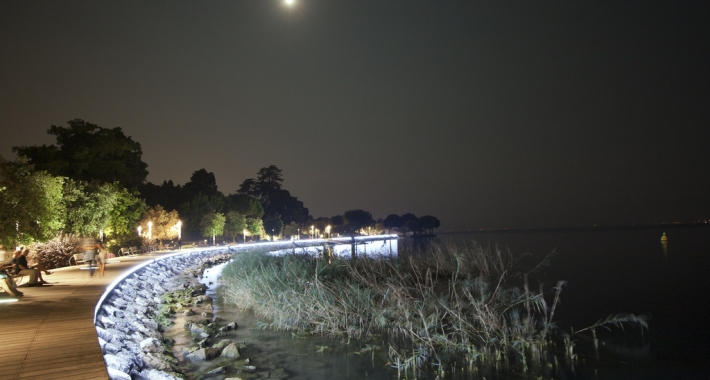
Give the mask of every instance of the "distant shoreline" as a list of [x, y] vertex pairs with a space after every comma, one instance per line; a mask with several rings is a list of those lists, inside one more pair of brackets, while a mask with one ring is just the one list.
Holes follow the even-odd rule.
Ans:
[[710, 223], [679, 223], [675, 224], [657, 224], [639, 225], [617, 226], [590, 226], [568, 227], [554, 227], [532, 228], [508, 228], [486, 229], [471, 230], [449, 231], [437, 231], [437, 235], [450, 235], [468, 233], [509, 233], [532, 232], [560, 232], [583, 231], [608, 231], [619, 230], [642, 229], [649, 229], [664, 228], [668, 229], [685, 228], [695, 228], [710, 227]]

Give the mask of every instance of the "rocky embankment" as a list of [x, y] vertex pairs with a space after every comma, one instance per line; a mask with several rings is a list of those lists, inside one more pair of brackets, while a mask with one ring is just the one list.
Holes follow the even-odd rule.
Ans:
[[[204, 295], [207, 286], [198, 282], [205, 269], [229, 260], [231, 253], [224, 251], [204, 251], [188, 253], [159, 260], [147, 265], [124, 279], [103, 301], [96, 318], [96, 329], [110, 378], [114, 380], [134, 379], [167, 380], [186, 378], [178, 360], [172, 353], [173, 340], [162, 337], [162, 333], [177, 313], [182, 318], [183, 327], [190, 332], [197, 343], [183, 350], [183, 357], [192, 361], [204, 361], [217, 357], [238, 358], [241, 343], [229, 339], [232, 330], [238, 328], [234, 322], [218, 327], [213, 317], [210, 297]], [[223, 366], [209, 370], [215, 375], [225, 373]], [[247, 362], [242, 364], [245, 370], [250, 370]]]

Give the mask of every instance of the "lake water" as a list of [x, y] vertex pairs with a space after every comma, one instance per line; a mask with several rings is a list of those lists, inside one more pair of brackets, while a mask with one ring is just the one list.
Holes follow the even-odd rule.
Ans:
[[[602, 363], [597, 365], [591, 356], [586, 356], [586, 366], [577, 374], [583, 378], [616, 379], [710, 379], [710, 227], [694, 227], [690, 228], [660, 228], [562, 232], [511, 233], [500, 232], [439, 235], [439, 241], [457, 243], [475, 241], [482, 245], [505, 245], [514, 253], [528, 252], [539, 258], [554, 250], [558, 253], [545, 274], [547, 290], [559, 280], [569, 281], [561, 295], [561, 303], [556, 312], [556, 319], [562, 328], [583, 328], [606, 316], [620, 312], [650, 315], [649, 329], [641, 335], [637, 329], [600, 335]], [[577, 346], [583, 351], [588, 343], [580, 339]], [[660, 239], [664, 231], [669, 238], [665, 245]]]
[[[600, 359], [594, 355], [591, 342], [583, 337], [576, 338], [576, 350], [580, 359], [574, 371], [562, 372], [559, 378], [597, 379], [710, 379], [709, 359], [710, 347], [710, 293], [708, 288], [710, 269], [710, 228], [681, 228], [663, 229], [638, 229], [561, 232], [507, 233], [501, 232], [440, 235], [438, 239], [441, 243], [495, 245], [506, 246], [514, 253], [530, 252], [534, 258], [541, 258], [554, 249], [557, 253], [551, 265], [543, 273], [545, 288], [549, 290], [560, 280], [569, 281], [561, 295], [561, 303], [556, 310], [555, 319], [563, 330], [583, 328], [611, 314], [626, 312], [651, 316], [648, 331], [632, 328], [623, 333], [617, 329], [611, 332], [599, 331], [600, 345]], [[235, 319], [241, 325], [236, 338], [247, 342], [248, 348], [243, 351], [243, 356], [253, 358], [261, 370], [254, 378], [270, 378], [273, 369], [291, 379], [397, 379], [396, 371], [386, 366], [386, 343], [381, 341], [374, 355], [363, 342], [344, 342], [317, 337], [313, 338], [296, 337], [287, 332], [264, 331], [254, 328], [256, 321], [251, 313], [242, 313], [222, 301], [218, 286], [212, 286], [209, 294], [216, 298], [217, 314], [227, 322]], [[204, 282], [215, 282], [220, 268], [214, 268]], [[668, 243], [661, 244], [662, 232], [667, 232]], [[399, 242], [399, 251], [409, 242]]]

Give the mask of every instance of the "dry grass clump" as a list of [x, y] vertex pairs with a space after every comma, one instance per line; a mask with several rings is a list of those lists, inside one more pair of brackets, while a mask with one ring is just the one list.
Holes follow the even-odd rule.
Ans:
[[[528, 274], [518, 267], [519, 259], [506, 250], [480, 246], [464, 247], [431, 245], [426, 249], [401, 254], [397, 257], [362, 258], [354, 260], [332, 259], [328, 260], [304, 255], [271, 256], [263, 252], [250, 252], [237, 256], [222, 274], [227, 299], [241, 308], [250, 309], [264, 321], [264, 327], [368, 339], [375, 334], [387, 334], [390, 343], [389, 356], [393, 366], [403, 373], [425, 369], [436, 371], [442, 376], [456, 367], [472, 374], [503, 370], [515, 372], [544, 374], [549, 368], [554, 326], [553, 317], [564, 284], [561, 280], [553, 290], [551, 304], [547, 303], [542, 285], [536, 292], [528, 287]], [[612, 324], [631, 323], [646, 327], [645, 318], [624, 314], [599, 322], [594, 328]]]
[[48, 269], [52, 269], [67, 266], [71, 257], [77, 253], [82, 253], [81, 244], [81, 240], [77, 235], [60, 233], [58, 236], [46, 242], [33, 244], [30, 248], [31, 250], [28, 259], [34, 265], [38, 265], [43, 268]]

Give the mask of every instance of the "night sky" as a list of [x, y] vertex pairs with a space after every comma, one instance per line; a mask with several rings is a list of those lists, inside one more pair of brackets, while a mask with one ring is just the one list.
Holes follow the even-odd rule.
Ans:
[[444, 231], [500, 227], [534, 227], [691, 221], [710, 218], [710, 13], [702, 2], [568, 2], [536, 1], [300, 0], [289, 10], [278, 0], [186, 1], [3, 1], [0, 5], [0, 155], [14, 159], [10, 147], [54, 143], [46, 129], [77, 117], [107, 128], [119, 127], [142, 145], [151, 183], [170, 179], [183, 185], [194, 171], [202, 168], [215, 173], [220, 191], [232, 194], [244, 179], [254, 177], [260, 168], [273, 164], [284, 170], [285, 188], [304, 202], [314, 217], [335, 215], [358, 207], [369, 211], [377, 218], [392, 213], [438, 216]]

